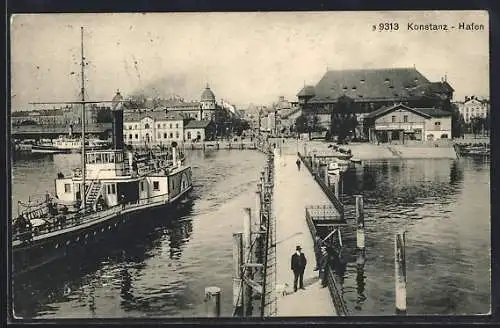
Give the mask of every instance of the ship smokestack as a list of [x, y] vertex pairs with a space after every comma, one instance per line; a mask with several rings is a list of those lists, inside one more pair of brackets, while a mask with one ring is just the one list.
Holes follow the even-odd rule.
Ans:
[[112, 144], [115, 149], [123, 149], [124, 144], [123, 139], [123, 98], [118, 90], [112, 101], [112, 106], [111, 110], [112, 114]]
[[174, 166], [178, 165], [177, 164], [177, 144], [174, 140], [174, 143], [173, 141], [171, 145], [172, 147], [172, 161]]

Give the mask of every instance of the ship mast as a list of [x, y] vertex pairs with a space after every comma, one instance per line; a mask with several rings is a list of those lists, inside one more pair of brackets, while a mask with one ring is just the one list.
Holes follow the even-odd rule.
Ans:
[[82, 190], [81, 188], [80, 193], [82, 200], [82, 204], [83, 214], [85, 214], [86, 208], [86, 200], [85, 196], [86, 192], [85, 188], [86, 178], [86, 174], [85, 151], [85, 119], [86, 121], [85, 112], [86, 109], [85, 104], [85, 81], [84, 70], [85, 62], [84, 64], [85, 57], [84, 59], [83, 40], [83, 25], [81, 28], [81, 92], [82, 110], [81, 115], [82, 127], [81, 131], [82, 145], [82, 153], [81, 157], [82, 165]]

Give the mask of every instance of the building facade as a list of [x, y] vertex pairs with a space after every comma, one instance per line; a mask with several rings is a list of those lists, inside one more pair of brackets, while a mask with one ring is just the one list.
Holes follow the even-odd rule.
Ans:
[[441, 107], [443, 103], [452, 99], [454, 90], [444, 78], [439, 82], [431, 82], [415, 68], [390, 68], [386, 69], [364, 69], [342, 70], [328, 70], [315, 86], [306, 85], [297, 93], [297, 103], [304, 113], [316, 115], [319, 119], [321, 126], [330, 127], [332, 114], [336, 109], [338, 99], [342, 97], [348, 97], [354, 102], [353, 111], [358, 118], [385, 106], [391, 106], [399, 103], [412, 107]]
[[[69, 106], [69, 105], [61, 108], [41, 109], [26, 111], [13, 111], [11, 114], [11, 121], [12, 125], [30, 125], [53, 126], [64, 126], [72, 124], [81, 124], [81, 116], [82, 110], [80, 105]], [[99, 111], [107, 109], [109, 110], [109, 106], [104, 106], [96, 104], [86, 107], [86, 124], [94, 123], [98, 123], [98, 117]]]
[[364, 118], [364, 126], [371, 142], [382, 142], [380, 143], [395, 142], [404, 143], [409, 140], [422, 141], [431, 141], [439, 139], [451, 139], [451, 113], [440, 109], [432, 108], [413, 108], [399, 103], [398, 105], [386, 106], [368, 114]]
[[196, 121], [198, 120], [191, 120], [186, 124], [184, 131], [184, 140], [188, 142], [201, 141], [205, 141], [214, 140], [215, 134], [215, 126], [213, 122], [208, 120]]
[[481, 100], [474, 96], [464, 98], [466, 99], [462, 102], [458, 102], [456, 103], [458, 107], [460, 113], [463, 117], [466, 123], [470, 123], [473, 117], [486, 118], [489, 112], [490, 108], [490, 104], [488, 100]]
[[172, 141], [181, 142], [184, 140], [184, 127], [183, 118], [179, 115], [175, 113], [166, 113], [163, 111], [129, 111], [124, 113], [124, 127], [123, 131], [124, 137], [124, 143], [133, 146], [139, 147], [146, 146], [146, 147], [155, 146], [170, 145]]

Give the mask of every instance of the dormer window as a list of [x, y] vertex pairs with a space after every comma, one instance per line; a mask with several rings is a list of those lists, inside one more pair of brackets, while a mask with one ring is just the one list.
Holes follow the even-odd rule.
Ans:
[[348, 89], [345, 85], [343, 88], [344, 91], [348, 90]]
[[390, 79], [386, 78], [384, 82], [385, 83], [389, 83], [390, 81]]
[[352, 89], [354, 91], [356, 91], [357, 87], [356, 89], [356, 86], [353, 86]]
[[364, 84], [365, 82], [364, 78], [363, 80], [362, 78], [360, 81], [361, 84]]
[[389, 88], [392, 89], [395, 87], [392, 85], [390, 85]]

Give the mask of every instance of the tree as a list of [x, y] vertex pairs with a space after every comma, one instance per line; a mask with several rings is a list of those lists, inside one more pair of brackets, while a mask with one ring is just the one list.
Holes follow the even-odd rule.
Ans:
[[108, 123], [112, 122], [112, 116], [111, 109], [109, 108], [99, 108], [101, 109], [97, 109], [97, 118], [96, 116], [97, 123]]
[[470, 119], [472, 131], [474, 135], [475, 136], [480, 133], [483, 126], [483, 119], [479, 117], [475, 116]]
[[[466, 124], [463, 115], [459, 112], [458, 107], [456, 104], [449, 104], [449, 112], [450, 110], [451, 112], [451, 126], [452, 124], [451, 130], [452, 138], [456, 138], [460, 137], [464, 134], [466, 126]], [[446, 104], [445, 103], [443, 110], [447, 110], [448, 105]]]
[[336, 135], [339, 141], [345, 140], [348, 136], [352, 136], [358, 123], [357, 121], [355, 105], [353, 99], [346, 96], [342, 96], [338, 98], [336, 103], [332, 109], [331, 113], [330, 138]]
[[304, 133], [308, 132], [308, 118], [305, 114], [301, 114], [295, 121], [295, 131], [299, 133]]

